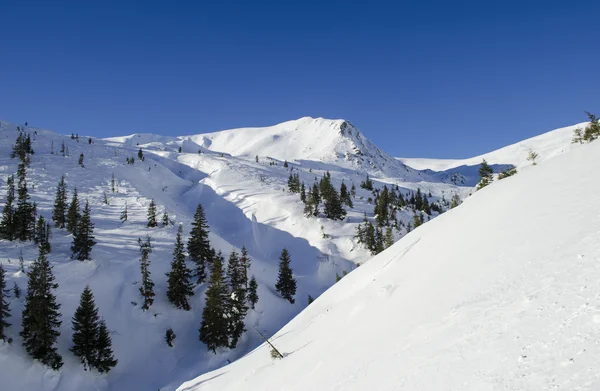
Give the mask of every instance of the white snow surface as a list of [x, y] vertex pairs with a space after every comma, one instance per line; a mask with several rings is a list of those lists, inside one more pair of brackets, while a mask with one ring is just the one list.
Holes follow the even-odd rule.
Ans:
[[[279, 360], [270, 358], [270, 348], [264, 344], [232, 364], [201, 376], [180, 386], [179, 391], [356, 390], [600, 390], [600, 183], [595, 169], [600, 163], [600, 142], [553, 148], [552, 133], [543, 136], [535, 146], [544, 159], [536, 166], [478, 191], [461, 205], [411, 232], [391, 247], [352, 272], [328, 290], [270, 339], [286, 357]], [[561, 129], [553, 134], [559, 137], [569, 132]], [[547, 142], [548, 149], [541, 149], [541, 141]]]
[[[368, 172], [377, 186], [398, 185], [405, 194], [418, 188], [438, 200], [455, 192], [465, 198], [473, 189], [477, 167], [457, 167], [438, 172], [411, 169], [376, 147], [347, 121], [303, 118], [270, 127], [239, 129], [191, 136], [169, 137], [143, 133], [107, 139], [94, 139], [91, 146], [82, 134], [79, 142], [47, 130], [29, 127], [35, 151], [28, 174], [29, 190], [40, 214], [49, 219], [58, 180], [65, 174], [70, 196], [75, 185], [83, 202], [89, 199], [97, 242], [89, 262], [69, 260], [71, 237], [63, 230], [53, 229], [52, 252], [49, 257], [60, 287], [56, 291], [62, 314], [61, 336], [56, 344], [66, 363], [59, 373], [32, 361], [22, 347], [19, 333], [24, 298], [10, 298], [12, 313], [8, 335], [14, 339], [13, 345], [0, 342], [0, 374], [3, 390], [85, 391], [112, 390], [174, 390], [185, 381], [231, 362], [235, 364], [187, 384], [184, 388], [243, 389], [238, 381], [249, 382], [246, 390], [274, 389], [300, 389], [288, 382], [300, 375], [322, 374], [316, 365], [327, 367], [338, 361], [341, 368], [348, 359], [360, 364], [377, 353], [365, 348], [365, 357], [351, 357], [348, 350], [340, 350], [340, 357], [323, 354], [308, 372], [292, 363], [305, 352], [310, 358], [319, 345], [331, 349], [321, 338], [326, 336], [332, 344], [362, 346], [361, 338], [382, 338], [376, 324], [366, 325], [378, 317], [370, 312], [371, 305], [387, 316], [405, 317], [405, 311], [420, 307], [407, 324], [401, 323], [388, 340], [394, 343], [415, 327], [423, 330], [422, 338], [428, 338], [430, 324], [445, 307], [439, 305], [457, 292], [443, 293], [438, 280], [450, 267], [437, 258], [453, 255], [462, 246], [482, 240], [482, 233], [458, 238], [463, 222], [455, 226], [451, 216], [468, 209], [486, 195], [544, 170], [553, 161], [541, 151], [539, 166], [523, 165], [523, 173], [493, 185], [471, 198], [461, 207], [443, 215], [402, 239], [391, 252], [403, 251], [417, 234], [442, 223], [446, 237], [454, 237], [428, 246], [444, 254], [412, 262], [415, 279], [406, 268], [396, 275], [397, 262], [391, 262], [384, 275], [390, 282], [383, 287], [371, 282], [377, 275], [371, 266], [390, 256], [390, 251], [374, 259], [353, 238], [357, 224], [363, 220], [363, 213], [373, 220], [372, 193], [358, 187]], [[174, 223], [183, 224], [185, 242], [197, 203], [203, 203], [211, 230], [210, 243], [227, 258], [231, 251], [246, 246], [253, 260], [251, 270], [259, 282], [259, 302], [246, 318], [247, 330], [235, 350], [222, 349], [213, 354], [197, 339], [206, 285], [197, 287], [190, 312], [175, 309], [165, 300], [166, 276], [172, 256], [176, 226], [154, 229], [145, 227], [147, 206], [153, 198], [161, 214], [165, 207]], [[110, 329], [118, 365], [107, 375], [85, 371], [68, 349], [71, 345], [71, 319], [84, 286], [90, 284], [101, 314]], [[286, 183], [291, 169], [309, 186], [329, 170], [334, 186], [356, 184], [357, 195], [345, 221], [303, 217], [303, 205], [297, 194], [289, 194]], [[37, 254], [35, 244], [0, 241], [0, 260], [7, 270], [8, 288], [15, 282], [24, 290], [28, 277], [19, 271], [17, 258], [22, 251], [26, 270]], [[140, 276], [138, 239], [150, 234], [155, 247], [150, 259], [157, 300], [148, 312], [141, 311], [138, 287]], [[298, 288], [294, 306], [283, 300], [274, 291], [279, 253], [284, 246], [290, 251]], [[16, 172], [18, 160], [8, 158], [17, 133], [15, 125], [0, 121], [0, 203], [4, 203], [7, 176]], [[311, 305], [274, 339], [288, 357], [272, 363], [264, 346], [252, 351], [262, 342], [254, 328], [270, 337], [306, 307], [308, 294], [316, 298], [336, 282], [336, 274], [356, 269]], [[413, 296], [403, 304], [395, 303], [383, 310], [383, 297], [397, 290], [402, 295], [429, 289], [445, 297]], [[350, 322], [316, 331], [315, 327], [343, 315], [352, 303]], [[523, 195], [520, 189], [507, 197], [491, 198], [505, 208]], [[288, 367], [287, 378], [274, 376], [272, 381], [262, 375], [281, 365]], [[468, 276], [475, 271], [458, 269], [447, 273], [449, 284], [466, 285], [463, 281], [455, 281], [453, 273]], [[164, 340], [165, 330], [171, 326], [176, 333], [175, 348], [168, 348]], [[485, 237], [495, 243], [489, 250], [500, 248], [507, 231]], [[509, 152], [495, 162], [497, 171], [516, 160]], [[127, 202], [131, 221], [121, 225], [118, 216]], [[547, 140], [566, 152], [572, 147], [566, 137], [559, 141]], [[406, 223], [412, 220], [412, 211], [399, 211], [398, 218]], [[571, 186], [567, 183], [546, 196], [558, 197]], [[71, 154], [65, 158], [58, 153], [63, 141]], [[109, 188], [113, 172], [118, 184], [115, 194]], [[145, 162], [137, 160], [138, 147], [144, 148]], [[337, 386], [314, 389], [346, 389], [345, 379]], [[79, 154], [84, 154], [85, 169], [77, 165]], [[368, 371], [362, 367], [352, 377], [366, 376]], [[577, 262], [591, 258], [581, 249]], [[489, 204], [485, 212], [495, 214], [496, 205]], [[135, 165], [125, 164], [126, 157], [136, 157]], [[545, 223], [544, 230], [565, 228]], [[300, 341], [316, 340], [300, 350]], [[103, 204], [102, 193], [106, 192], [110, 205]], [[304, 333], [295, 325], [299, 321], [307, 329]], [[224, 373], [240, 374], [236, 381]], [[509, 232], [513, 225], [498, 226]], [[397, 239], [407, 234], [403, 231], [395, 234]], [[289, 161], [289, 169], [283, 167], [284, 159]], [[519, 215], [512, 225], [522, 223]]]

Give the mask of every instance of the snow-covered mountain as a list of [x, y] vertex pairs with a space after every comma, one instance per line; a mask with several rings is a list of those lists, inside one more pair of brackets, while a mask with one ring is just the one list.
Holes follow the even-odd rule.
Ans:
[[[81, 199], [89, 200], [98, 243], [92, 253], [92, 261], [81, 262], [69, 260], [71, 236], [62, 230], [53, 230], [51, 261], [59, 284], [57, 292], [63, 318], [58, 347], [66, 362], [59, 373], [31, 361], [20, 344], [19, 330], [23, 299], [11, 298], [12, 317], [9, 335], [16, 341], [11, 345], [0, 342], [0, 374], [7, 389], [73, 390], [174, 389], [186, 380], [236, 360], [259, 345], [261, 341], [254, 328], [270, 336], [306, 307], [308, 295], [316, 298], [336, 282], [336, 277], [363, 264], [356, 272], [369, 269], [371, 255], [355, 238], [356, 228], [365, 215], [373, 221], [373, 193], [358, 186], [369, 174], [377, 188], [395, 186], [407, 196], [418, 189], [433, 203], [443, 204], [455, 193], [464, 198], [474, 190], [473, 167], [452, 167], [447, 171], [418, 170], [407, 166], [376, 147], [346, 120], [302, 118], [266, 128], [245, 128], [190, 136], [170, 137], [141, 133], [128, 136], [91, 140], [81, 135], [79, 141], [47, 130], [28, 127], [24, 130], [32, 135], [34, 153], [28, 175], [31, 194], [40, 214], [49, 219], [58, 180], [65, 174], [70, 194], [76, 185]], [[191, 301], [192, 312], [174, 309], [165, 298], [167, 272], [171, 260], [176, 226], [152, 229], [146, 227], [146, 210], [152, 198], [177, 223], [182, 225], [187, 236], [195, 208], [200, 202], [204, 206], [211, 232], [210, 244], [227, 255], [245, 245], [252, 259], [251, 273], [258, 279], [260, 301], [246, 319], [247, 331], [235, 350], [223, 349], [214, 354], [198, 341], [198, 329], [204, 303], [205, 284], [198, 286]], [[86, 372], [68, 350], [72, 335], [70, 320], [84, 286], [89, 284], [112, 335], [114, 351], [119, 363], [108, 375]], [[335, 187], [356, 185], [354, 204], [343, 221], [304, 216], [299, 195], [288, 192], [287, 182], [290, 173], [296, 174], [309, 186], [328, 171]], [[138, 238], [152, 237], [155, 247], [150, 259], [157, 298], [150, 311], [143, 312], [139, 305], [138, 283], [140, 279]], [[14, 282], [25, 289], [27, 278], [20, 270], [17, 259], [22, 252], [26, 270], [36, 255], [35, 244], [0, 241], [0, 261], [6, 268], [10, 287]], [[298, 288], [296, 304], [292, 305], [280, 298], [274, 290], [279, 254], [284, 246], [290, 251]], [[17, 134], [16, 125], [0, 121], [0, 202], [4, 203], [7, 176], [16, 172], [18, 160], [8, 157]], [[487, 159], [499, 170], [517, 163], [508, 150], [505, 159]], [[171, 327], [176, 333], [175, 348], [169, 348], [164, 341], [165, 330]], [[406, 208], [397, 211], [398, 221], [406, 223], [413, 221], [413, 212]], [[131, 220], [121, 225], [119, 215], [126, 203]], [[557, 141], [549, 137], [548, 142], [570, 149], [570, 139]], [[439, 217], [437, 212], [432, 213], [432, 222], [448, 220], [453, 211]], [[410, 237], [405, 226], [394, 234], [395, 238]], [[58, 152], [63, 142], [70, 152], [67, 157]], [[539, 150], [542, 163], [536, 170], [553, 161], [544, 162], [546, 151]], [[112, 193], [110, 184], [113, 173], [117, 183], [116, 193]], [[351, 282], [354, 271], [334, 288]], [[139, 148], [143, 149], [145, 161], [136, 160]], [[84, 154], [84, 168], [78, 165], [79, 154]], [[319, 299], [306, 310], [312, 314], [316, 304], [325, 299]], [[126, 164], [126, 158], [134, 158], [135, 164]], [[251, 366], [258, 363], [244, 359]], [[501, 185], [495, 184], [483, 193]]]
[[[264, 344], [236, 362], [183, 384], [180, 391], [245, 390], [494, 390], [600, 390], [600, 240], [598, 225], [600, 213], [600, 187], [594, 167], [600, 164], [600, 143], [570, 145], [557, 141], [562, 137], [567, 141], [568, 130], [562, 129], [523, 143], [548, 157], [537, 165], [479, 191], [460, 206], [409, 233], [393, 246], [351, 273], [331, 288], [271, 338], [272, 343], [286, 356], [282, 359], [271, 359], [269, 346]], [[522, 147], [514, 146], [501, 150], [511, 163], [519, 164], [520, 156], [510, 156], [512, 149], [521, 153]], [[548, 149], [533, 141], [544, 141]]]

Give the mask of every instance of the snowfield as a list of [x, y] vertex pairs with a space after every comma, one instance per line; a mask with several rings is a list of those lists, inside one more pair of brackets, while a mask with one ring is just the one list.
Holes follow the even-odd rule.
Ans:
[[[40, 214], [49, 220], [58, 180], [65, 175], [70, 197], [76, 185], [81, 203], [90, 202], [97, 243], [88, 262], [70, 260], [71, 236], [64, 230], [52, 229], [50, 260], [59, 286], [56, 291], [63, 322], [57, 345], [65, 363], [58, 373], [31, 360], [21, 345], [19, 334], [24, 297], [10, 299], [12, 344], [0, 342], [0, 376], [3, 390], [85, 391], [112, 390], [242, 390], [475, 389], [592, 389], [599, 384], [591, 369], [598, 366], [600, 316], [597, 239], [598, 193], [588, 168], [596, 164], [598, 145], [570, 145], [572, 127], [563, 129], [485, 155], [496, 171], [517, 165], [520, 173], [473, 195], [479, 157], [450, 166], [409, 167], [376, 147], [347, 121], [308, 117], [265, 128], [249, 128], [178, 137], [141, 134], [105, 139], [72, 138], [41, 129], [26, 128], [32, 135], [34, 153], [28, 173], [29, 190]], [[198, 339], [206, 284], [196, 287], [189, 312], [175, 309], [166, 299], [166, 279], [178, 224], [182, 224], [185, 242], [197, 203], [203, 204], [211, 231], [210, 244], [226, 256], [245, 245], [252, 259], [251, 273], [258, 279], [259, 302], [246, 318], [246, 331], [235, 350], [221, 349], [214, 355]], [[378, 187], [396, 185], [405, 193], [418, 189], [432, 194], [431, 201], [449, 200], [455, 192], [467, 200], [463, 205], [434, 218], [408, 235], [405, 229], [395, 233], [396, 245], [374, 258], [353, 238], [364, 213], [373, 221], [372, 193], [358, 187], [368, 174]], [[91, 286], [101, 315], [107, 322], [118, 364], [108, 375], [85, 371], [71, 352], [71, 319], [84, 286]], [[290, 168], [308, 186], [329, 170], [334, 186], [356, 184], [357, 195], [343, 222], [304, 216], [300, 197], [287, 191]], [[18, 257], [22, 254], [26, 270], [38, 254], [34, 243], [0, 241], [0, 261], [7, 271], [8, 287], [26, 288], [27, 276], [19, 270]], [[138, 239], [150, 234], [154, 247], [149, 261], [157, 299], [149, 311], [141, 311]], [[0, 201], [4, 205], [7, 176], [16, 172], [18, 160], [8, 157], [18, 133], [15, 125], [0, 120]], [[295, 305], [281, 299], [274, 289], [281, 248], [287, 247], [298, 286]], [[175, 226], [147, 229], [145, 213], [152, 198], [158, 205], [159, 219], [165, 208]], [[255, 329], [270, 337], [287, 357], [274, 362]], [[540, 154], [539, 165], [532, 167], [523, 156], [532, 147]], [[169, 327], [178, 335], [169, 349], [163, 337]], [[130, 220], [122, 225], [118, 217], [127, 203]], [[412, 220], [412, 212], [402, 210], [397, 216], [405, 223]], [[63, 141], [70, 151], [66, 158], [58, 152]], [[114, 173], [118, 190], [112, 193], [110, 183]], [[84, 168], [76, 164], [80, 153], [84, 153]], [[336, 275], [353, 271], [336, 284]], [[141, 146], [146, 160], [136, 159]], [[308, 294], [318, 299], [307, 307]], [[205, 372], [199, 379], [181, 384]], [[135, 156], [134, 166], [125, 162]]]
[[600, 162], [600, 142], [563, 148], [572, 150], [477, 192], [462, 205], [411, 232], [394, 245], [345, 277], [278, 332], [270, 341], [287, 356], [280, 360], [271, 359], [268, 346], [264, 344], [236, 362], [183, 384], [179, 391], [246, 390], [345, 390], [600, 390], [600, 183], [594, 169]]

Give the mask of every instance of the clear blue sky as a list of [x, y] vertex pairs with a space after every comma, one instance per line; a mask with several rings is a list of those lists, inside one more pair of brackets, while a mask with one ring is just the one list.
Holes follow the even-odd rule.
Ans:
[[556, 128], [585, 120], [584, 110], [600, 113], [598, 90], [600, 78], [600, 5], [598, 1], [311, 1], [47, 1], [7, 0], [0, 3], [0, 119], [57, 130], [101, 137], [143, 132], [173, 135], [207, 132], [236, 127], [269, 125], [307, 115], [349, 119], [381, 148], [399, 157], [468, 157]]

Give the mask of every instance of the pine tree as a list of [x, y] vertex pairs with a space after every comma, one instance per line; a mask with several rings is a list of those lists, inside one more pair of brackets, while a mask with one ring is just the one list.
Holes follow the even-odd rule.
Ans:
[[493, 180], [493, 170], [488, 164], [484, 158], [479, 169], [480, 181], [478, 185], [477, 186], [477, 190], [479, 190], [489, 185]]
[[592, 113], [585, 111], [589, 119], [589, 125], [585, 127], [583, 138], [584, 141], [590, 142], [600, 137], [600, 124], [597, 117]]
[[78, 164], [82, 167], [85, 168], [84, 163], [84, 155], [85, 154], [81, 153], [78, 160]]
[[152, 252], [152, 246], [150, 237], [147, 235], [145, 242], [138, 238], [138, 243], [140, 247], [141, 258], [140, 263], [142, 279], [139, 291], [144, 300], [142, 307], [143, 310], [148, 310], [154, 301], [155, 294], [153, 290], [154, 284], [150, 277], [149, 265], [150, 266], [149, 256]]
[[66, 225], [67, 231], [74, 235], [76, 234], [77, 229], [79, 220], [81, 216], [79, 211], [80, 207], [79, 202], [77, 188], [74, 188], [72, 199], [68, 209], [67, 216], [67, 220]]
[[212, 261], [212, 253], [208, 236], [209, 234], [209, 228], [202, 205], [199, 203], [194, 216], [194, 221], [191, 223], [192, 227], [187, 245], [187, 248], [190, 259], [195, 265], [195, 276], [198, 284], [203, 283], [206, 279], [206, 266]]
[[109, 205], [109, 202], [107, 197], [106, 192], [103, 192], [103, 202], [105, 205]]
[[281, 253], [280, 259], [279, 268], [278, 280], [275, 286], [277, 291], [283, 298], [287, 300], [293, 305], [295, 301], [294, 296], [296, 292], [296, 281], [293, 276], [293, 272], [290, 266], [291, 259], [288, 251], [285, 247]]
[[340, 187], [340, 196], [341, 202], [347, 205], [348, 207], [353, 208], [353, 204], [350, 193], [348, 192], [347, 187], [344, 182], [343, 180], [342, 183]]
[[209, 286], [206, 292], [205, 304], [202, 315], [202, 321], [199, 330], [199, 340], [208, 346], [206, 347], [215, 353], [217, 348], [229, 346], [229, 325], [228, 300], [229, 291], [223, 270], [223, 259], [220, 253], [213, 259]]
[[163, 227], [167, 227], [169, 224], [170, 223], [168, 213], [166, 209], [165, 208], [162, 218], [162, 225]]
[[40, 216], [37, 222], [36, 227], [34, 240], [36, 244], [38, 244], [43, 247], [46, 253], [51, 253], [51, 246], [50, 241], [51, 231], [50, 224], [46, 222], [43, 216]]
[[144, 155], [142, 149], [143, 148], [139, 148], [138, 155], [137, 155], [139, 160], [145, 161], [144, 160]]
[[319, 188], [315, 182], [313, 185], [310, 199], [309, 201], [312, 206], [312, 212], [313, 216], [318, 216], [320, 211], [319, 210], [319, 205], [321, 201], [321, 196], [319, 192]]
[[244, 245], [241, 250], [240, 263], [241, 268], [243, 269], [242, 278], [242, 285], [246, 288], [244, 289], [248, 290], [249, 286], [248, 272], [250, 268], [251, 264], [251, 259], [248, 254], [247, 250]]
[[83, 213], [78, 223], [77, 229], [71, 246], [72, 258], [82, 261], [87, 260], [91, 260], [90, 254], [94, 245], [96, 244], [95, 238], [93, 235], [94, 225], [91, 221], [90, 210], [89, 204], [86, 199], [86, 202]]
[[112, 173], [111, 182], [111, 192], [114, 193], [115, 193], [116, 188], [115, 187], [115, 178], [114, 173]]
[[246, 289], [246, 268], [241, 262], [237, 252], [232, 251], [229, 259], [227, 271], [227, 277], [229, 282], [230, 292], [228, 299], [228, 308], [231, 314], [229, 324], [230, 348], [235, 348], [242, 334], [246, 331], [244, 321], [248, 308], [246, 304], [246, 298], [247, 294]]
[[32, 358], [37, 360], [57, 371], [63, 365], [62, 358], [54, 345], [60, 333], [59, 328], [61, 324], [59, 311], [60, 306], [56, 301], [56, 297], [52, 290], [58, 289], [50, 264], [47, 259], [44, 249], [40, 247], [38, 258], [34, 262], [28, 275], [28, 284], [24, 310], [22, 316], [22, 330], [20, 334], [23, 339], [23, 346]]
[[157, 227], [157, 218], [156, 213], [157, 213], [156, 209], [156, 205], [154, 199], [152, 199], [149, 205], [147, 213], [148, 220], [147, 227], [152, 228]]
[[97, 355], [97, 347], [99, 331], [99, 322], [98, 309], [95, 304], [92, 291], [87, 285], [80, 296], [80, 302], [72, 319], [72, 326], [73, 334], [72, 338], [73, 346], [69, 349], [73, 354], [78, 357], [86, 370], [90, 369], [94, 366]]
[[21, 296], [21, 290], [19, 286], [16, 282], [17, 281], [13, 281], [13, 289], [12, 287], [13, 293], [16, 299], [19, 299]]
[[61, 229], [66, 227], [67, 220], [66, 216], [67, 210], [67, 189], [64, 174], [57, 186], [57, 188], [52, 218], [57, 228]]
[[111, 338], [104, 320], [100, 320], [99, 327], [98, 337], [96, 346], [97, 354], [93, 364], [94, 367], [101, 373], [109, 372], [113, 367], [117, 365], [118, 360], [114, 358], [112, 348], [112, 343]]
[[11, 175], [7, 180], [7, 191], [6, 202], [2, 214], [2, 219], [0, 222], [0, 238], [5, 239], [10, 241], [14, 240], [16, 236], [15, 207], [13, 206], [15, 198], [14, 176]]
[[167, 296], [169, 300], [175, 307], [188, 311], [191, 309], [187, 298], [194, 295], [193, 287], [193, 283], [191, 282], [192, 274], [191, 270], [187, 266], [185, 260], [185, 256], [183, 252], [182, 233], [182, 227], [180, 224], [176, 238], [175, 247], [173, 253], [173, 260], [171, 263], [171, 271], [166, 274], [168, 278], [168, 283]]
[[249, 282], [248, 293], [248, 300], [252, 309], [254, 309], [256, 304], [257, 303], [259, 299], [257, 289], [258, 291], [258, 285], [256, 280], [254, 276], [253, 275]]
[[458, 193], [454, 192], [452, 196], [451, 203], [451, 208], [454, 208], [460, 205], [461, 201], [459, 196]]
[[385, 248], [389, 248], [390, 247], [394, 244], [394, 240], [392, 228], [390, 227], [389, 226], [386, 230], [385, 235], [385, 244], [384, 242]]
[[16, 235], [19, 240], [23, 241], [32, 240], [33, 228], [35, 223], [34, 216], [34, 208], [30, 201], [30, 197], [28, 192], [26, 176], [26, 164], [23, 162], [19, 164], [17, 174], [19, 180], [17, 190], [17, 207], [15, 213], [15, 217]]
[[176, 335], [173, 330], [174, 329], [170, 328], [166, 330], [165, 337], [166, 342], [169, 347], [173, 347], [173, 342], [176, 337]]
[[11, 324], [6, 320], [11, 317], [9, 304], [7, 300], [7, 294], [9, 290], [6, 287], [5, 271], [2, 264], [0, 262], [0, 340], [7, 341], [11, 341], [6, 335], [6, 330]]
[[120, 221], [123, 223], [127, 221], [128, 221], [128, 212], [127, 203], [125, 203], [125, 207], [121, 213], [120, 217]]
[[301, 183], [300, 196], [300, 200], [304, 203], [306, 203], [307, 202], [306, 191], [305, 187], [304, 182]]

